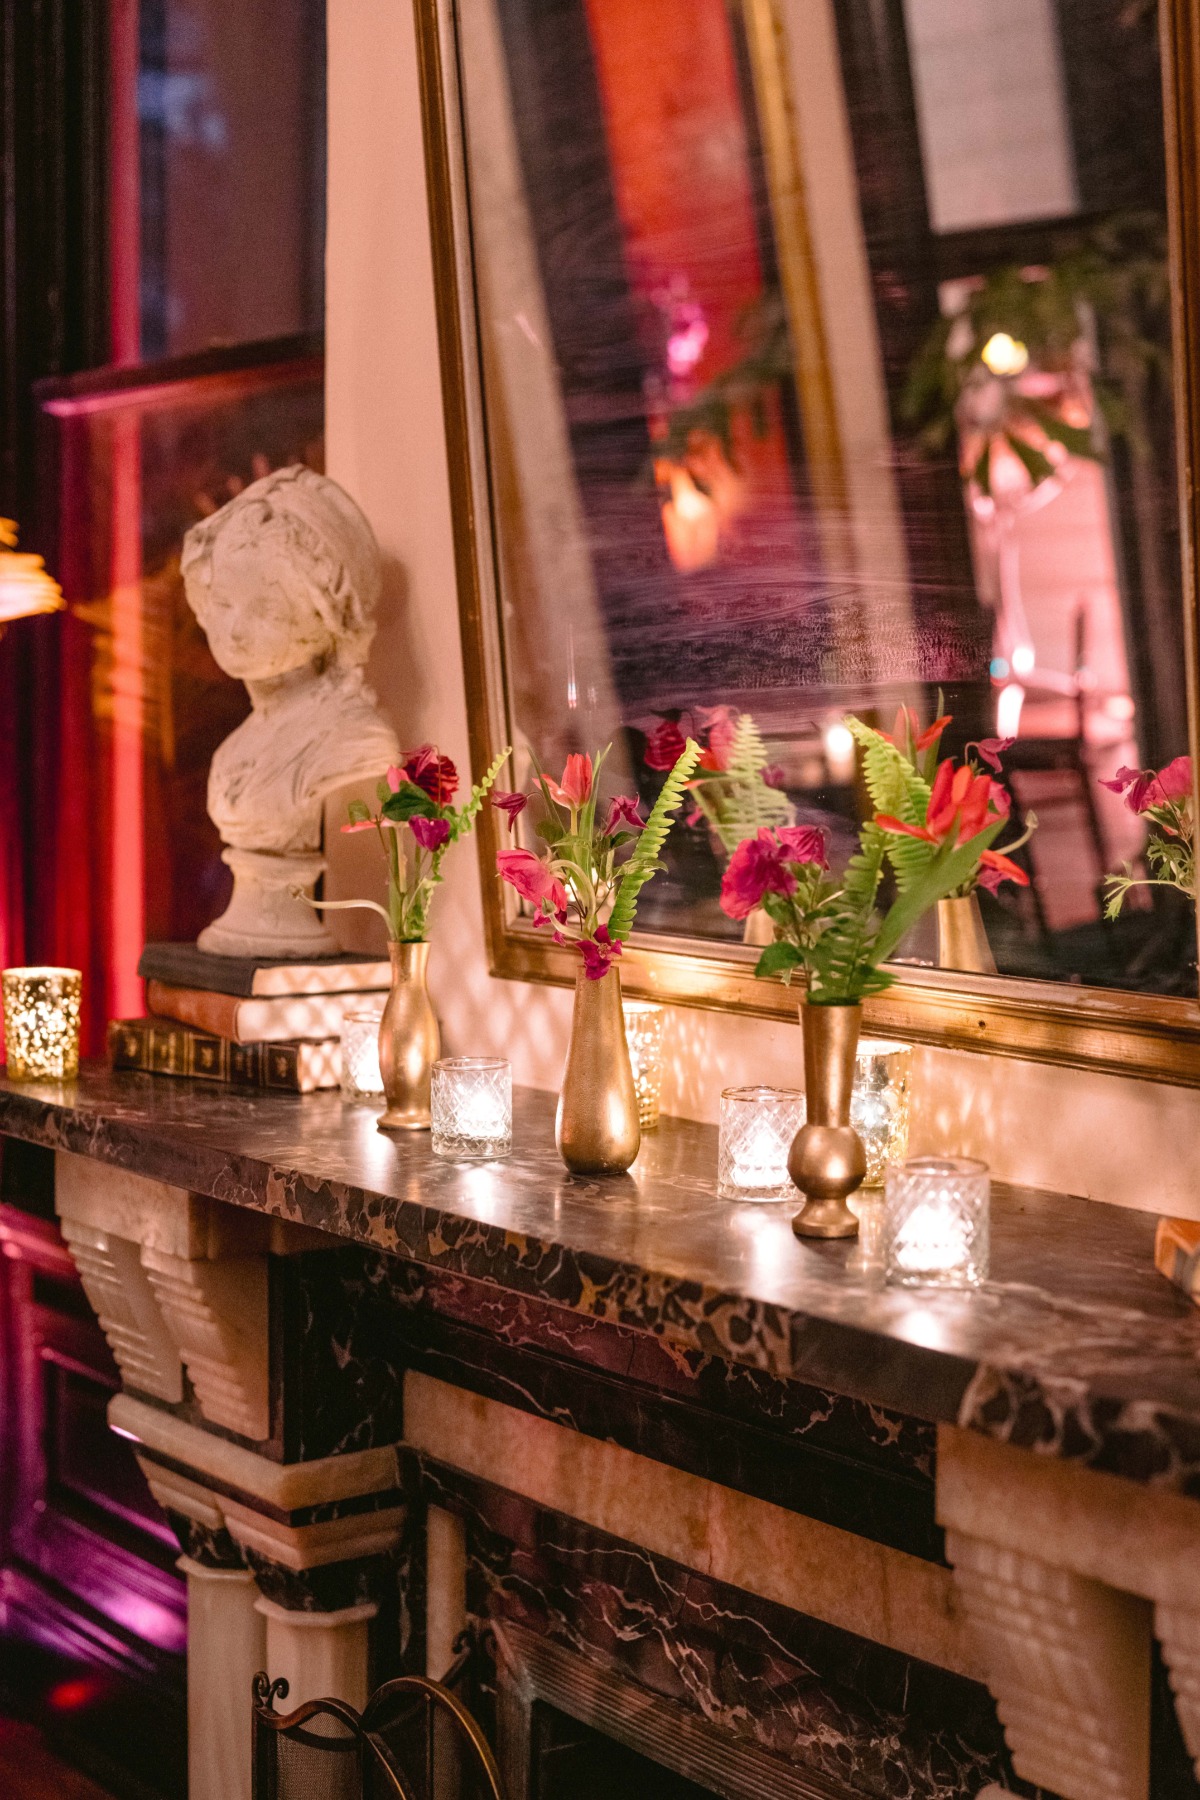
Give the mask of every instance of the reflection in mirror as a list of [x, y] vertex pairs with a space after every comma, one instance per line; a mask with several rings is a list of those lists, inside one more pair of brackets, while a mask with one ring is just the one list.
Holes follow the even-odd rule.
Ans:
[[[744, 929], [719, 907], [722, 868], [739, 839], [787, 821], [825, 827], [836, 858], [847, 856], [867, 804], [846, 713], [889, 729], [898, 707], [953, 714], [943, 753], [997, 738], [1015, 835], [1038, 823], [1018, 857], [1029, 883], [979, 895], [986, 945], [1001, 973], [1164, 992], [1195, 993], [1194, 909], [1169, 887], [1135, 888], [1115, 922], [1104, 919], [1104, 878], [1143, 857], [1147, 825], [1105, 782], [1122, 767], [1157, 768], [1188, 751], [1173, 405], [1158, 10], [1146, 0], [537, 0], [475, 0], [459, 12], [459, 61], [510, 735], [556, 773], [567, 753], [611, 740], [616, 785], [651, 801], [687, 732], [705, 745], [706, 779], [638, 918], [643, 931], [737, 941]], [[902, 947], [907, 961], [938, 959], [933, 923]]]

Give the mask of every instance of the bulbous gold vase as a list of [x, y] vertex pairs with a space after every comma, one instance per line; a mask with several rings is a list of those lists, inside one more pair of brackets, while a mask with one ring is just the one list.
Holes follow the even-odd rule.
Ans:
[[793, 1140], [788, 1165], [790, 1177], [806, 1198], [806, 1204], [792, 1219], [796, 1235], [820, 1238], [847, 1238], [857, 1235], [859, 1222], [846, 1203], [847, 1196], [857, 1190], [867, 1174], [864, 1145], [849, 1121], [862, 1010], [860, 1005], [821, 1005], [802, 1001], [799, 1008], [804, 1041], [807, 1122]]
[[379, 1061], [387, 1107], [377, 1124], [383, 1131], [428, 1129], [431, 1122], [431, 1069], [440, 1056], [440, 1033], [426, 985], [429, 943], [392, 941], [389, 946], [393, 981], [379, 1029]]
[[619, 971], [612, 967], [598, 980], [589, 980], [582, 971], [577, 976], [571, 1034], [556, 1119], [556, 1145], [569, 1171], [579, 1175], [621, 1174], [630, 1168], [640, 1149], [639, 1107], [625, 1032]]

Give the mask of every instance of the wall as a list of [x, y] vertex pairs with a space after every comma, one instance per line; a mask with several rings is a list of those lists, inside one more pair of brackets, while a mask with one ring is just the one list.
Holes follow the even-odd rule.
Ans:
[[[367, 510], [384, 549], [388, 577], [371, 675], [406, 744], [431, 739], [467, 767], [467, 723], [460, 651], [412, 18], [405, 0], [331, 0], [329, 21], [330, 131], [328, 271], [328, 467]], [[1200, 1219], [1200, 1093], [1003, 1059], [929, 1050], [918, 1053], [916, 1143], [981, 1155], [1004, 1177]], [[451, 857], [435, 920], [432, 983], [449, 1051], [508, 1054], [518, 1081], [553, 1089], [561, 1072], [569, 1021], [569, 997], [564, 991], [491, 979], [483, 950], [480, 874], [470, 848]], [[722, 1086], [751, 1079], [788, 1084], [799, 1079], [799, 1028], [677, 1008], [670, 1022], [671, 1053], [664, 1094], [666, 1109], [713, 1120]], [[330, 886], [335, 898], [377, 890], [379, 874], [366, 836], [338, 838], [334, 830]], [[371, 915], [350, 916], [346, 942], [371, 943]]]

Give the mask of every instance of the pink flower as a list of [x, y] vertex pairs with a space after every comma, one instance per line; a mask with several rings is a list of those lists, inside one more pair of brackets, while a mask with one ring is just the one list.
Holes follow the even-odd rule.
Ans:
[[824, 869], [828, 868], [827, 840], [825, 831], [819, 827], [809, 826], [778, 827], [777, 836], [789, 864], [816, 864]]
[[1192, 792], [1193, 776], [1191, 757], [1185, 755], [1176, 758], [1162, 769], [1153, 781], [1149, 798], [1149, 804], [1170, 803], [1190, 796]]
[[764, 785], [773, 789], [782, 790], [786, 787], [786, 773], [783, 767], [779, 765], [770, 765], [762, 769], [761, 776]]
[[443, 846], [449, 838], [450, 828], [448, 820], [440, 818], [432, 819], [416, 815], [408, 823], [414, 839], [421, 848], [427, 851], [435, 851]]
[[736, 731], [732, 711], [727, 705], [711, 709], [707, 721], [709, 728], [707, 744], [699, 760], [699, 767], [713, 773], [722, 773], [729, 768]]
[[665, 772], [672, 769], [686, 748], [686, 741], [677, 722], [665, 718], [647, 737], [645, 751], [645, 763], [648, 768], [655, 771]]
[[403, 768], [393, 764], [386, 770], [386, 779], [391, 792], [396, 793], [407, 778]]
[[1000, 757], [1016, 742], [1014, 738], [990, 738], [978, 741], [967, 749], [974, 748], [983, 762], [995, 773], [999, 773], [1001, 769]]
[[616, 797], [611, 801], [603, 832], [604, 836], [614, 836], [619, 830], [628, 829], [641, 832], [644, 828], [644, 823], [638, 811], [638, 802], [636, 798], [622, 795]]
[[1123, 765], [1114, 778], [1101, 780], [1100, 785], [1113, 792], [1124, 796], [1128, 809], [1135, 813], [1142, 813], [1155, 778], [1151, 772], [1145, 772]]
[[457, 790], [459, 780], [457, 770], [450, 758], [441, 755], [431, 744], [425, 744], [405, 754], [403, 762], [398, 771], [388, 770], [389, 785], [394, 773], [421, 789], [436, 805], [448, 805]]
[[599, 980], [605, 976], [612, 962], [622, 954], [623, 947], [620, 940], [611, 939], [607, 927], [601, 924], [597, 929], [592, 939], [584, 938], [579, 941], [579, 947], [584, 963], [585, 974], [589, 980]]
[[913, 709], [902, 705], [898, 710], [892, 732], [879, 731], [877, 734], [903, 753], [910, 756], [930, 748], [940, 737], [951, 720], [951, 715], [944, 715], [934, 720], [930, 726], [922, 730], [917, 715]]
[[978, 884], [994, 894], [1004, 880], [1010, 880], [1020, 886], [1029, 887], [1029, 877], [1024, 870], [1009, 857], [999, 851], [987, 850], [982, 853]]
[[722, 881], [720, 904], [726, 915], [735, 920], [746, 919], [760, 903], [767, 892], [789, 897], [796, 891], [796, 879], [787, 865], [789, 859], [782, 845], [771, 831], [764, 826], [756, 836], [739, 844], [730, 859]]
[[510, 827], [515, 825], [517, 819], [528, 804], [527, 798], [523, 793], [513, 792], [494, 791], [491, 797], [492, 806], [506, 814]]
[[561, 784], [545, 777], [545, 785], [552, 798], [559, 804], [575, 809], [585, 805], [592, 792], [593, 767], [590, 755], [573, 753], [567, 757]]
[[553, 874], [549, 867], [531, 852], [522, 848], [498, 852], [496, 860], [498, 872], [519, 894], [537, 907], [551, 912], [561, 921], [567, 917], [568, 896], [563, 885]]

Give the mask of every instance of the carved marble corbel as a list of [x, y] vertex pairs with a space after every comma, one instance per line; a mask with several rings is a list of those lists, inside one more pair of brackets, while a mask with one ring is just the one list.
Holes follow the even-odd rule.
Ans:
[[318, 1235], [85, 1157], [59, 1152], [56, 1159], [56, 1204], [62, 1232], [126, 1383], [133, 1389], [174, 1405], [183, 1400], [185, 1367], [203, 1417], [213, 1424], [259, 1442], [270, 1436], [268, 1324], [268, 1252], [289, 1251], [324, 1242]]

